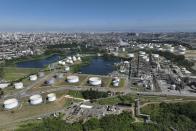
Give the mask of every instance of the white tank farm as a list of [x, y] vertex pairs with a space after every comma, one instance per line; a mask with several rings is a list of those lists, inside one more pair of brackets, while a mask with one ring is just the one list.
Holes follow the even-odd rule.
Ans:
[[32, 75], [28, 77], [30, 78], [29, 79], [32, 81], [36, 81], [37, 79], [37, 75]]
[[43, 102], [42, 96], [38, 94], [34, 95], [33, 94], [30, 98], [30, 104], [35, 105], [39, 104]]
[[51, 93], [47, 95], [47, 99], [50, 103], [51, 102], [56, 100], [56, 94], [55, 93]]
[[101, 78], [97, 77], [90, 77], [89, 80], [89, 84], [95, 86], [103, 84], [102, 83], [102, 82]]
[[75, 83], [79, 82], [79, 77], [78, 76], [70, 75], [71, 76], [67, 76], [67, 82], [70, 83]]
[[24, 87], [22, 82], [17, 82], [19, 83], [14, 83], [15, 90], [16, 89], [22, 89]]
[[65, 69], [65, 73], [66, 72], [70, 71], [70, 67], [69, 66], [65, 66], [64, 71]]
[[12, 99], [8, 99], [4, 101], [4, 108], [7, 109], [12, 109], [18, 107], [19, 103], [17, 99], [13, 98]]
[[9, 86], [9, 83], [0, 83], [0, 88], [3, 89]]
[[127, 56], [129, 58], [134, 58], [134, 53], [128, 53]]
[[43, 72], [39, 72], [38, 75], [39, 78], [41, 78], [45, 76], [45, 73]]

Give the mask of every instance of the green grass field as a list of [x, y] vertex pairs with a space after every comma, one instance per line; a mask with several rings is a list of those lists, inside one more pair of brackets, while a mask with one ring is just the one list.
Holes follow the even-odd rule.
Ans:
[[8, 81], [14, 81], [24, 77], [31, 74], [36, 73], [39, 71], [39, 68], [24, 68], [10, 67], [3, 67], [3, 78]]

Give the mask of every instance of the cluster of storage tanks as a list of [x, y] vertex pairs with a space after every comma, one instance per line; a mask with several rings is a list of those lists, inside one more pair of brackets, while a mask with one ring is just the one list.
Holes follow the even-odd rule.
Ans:
[[[34, 74], [35, 75], [30, 75], [29, 78], [30, 81], [36, 81], [38, 78], [39, 76], [39, 78], [44, 77], [45, 73], [43, 72], [39, 72], [38, 75]], [[17, 82], [13, 84], [14, 88], [17, 89], [23, 89], [24, 87], [23, 83], [21, 82]], [[0, 83], [0, 88], [3, 89], [9, 86], [11, 84], [9, 83]]]
[[[88, 80], [88, 84], [89, 84], [93, 86], [98, 86], [102, 84], [102, 79], [99, 77], [89, 77]], [[80, 81], [78, 76], [74, 75], [67, 76], [67, 79], [66, 79], [68, 83], [78, 83]], [[118, 87], [120, 82], [120, 79], [118, 77], [114, 77], [112, 80], [112, 85], [116, 87]]]
[[81, 61], [81, 57], [78, 55], [74, 56], [68, 56], [65, 60], [61, 60], [57, 63], [60, 65], [73, 64], [75, 63], [73, 62], [80, 61]]
[[176, 47], [172, 47], [174, 46], [168, 44], [164, 44], [163, 47], [159, 47], [158, 50], [161, 51], [165, 51], [177, 54], [178, 55], [185, 55], [186, 51], [186, 48], [180, 45]]
[[149, 58], [148, 54], [145, 53], [147, 52], [141, 51], [139, 52], [139, 56], [147, 62], [149, 62]]
[[[4, 101], [3, 105], [5, 110], [8, 110], [16, 108], [19, 106], [19, 101], [15, 98], [10, 98], [12, 99], [8, 99]], [[36, 94], [31, 96], [30, 95], [29, 102], [31, 105], [37, 105], [43, 103], [43, 101], [44, 101], [42, 96], [40, 94]], [[46, 98], [48, 102], [52, 102], [56, 100], [56, 94], [54, 93], [49, 93], [51, 94], [47, 94], [47, 98]]]
[[165, 51], [177, 54], [178, 55], [184, 55], [186, 53], [186, 49], [185, 47], [181, 45], [177, 46], [174, 46], [170, 44], [161, 44], [163, 45], [149, 43], [148, 44], [144, 44], [134, 45], [133, 43], [132, 47], [134, 48], [145, 49], [154, 49], [160, 51]]
[[[102, 82], [101, 78], [97, 77], [90, 77], [88, 80], [88, 82], [90, 85], [97, 86], [102, 84]], [[71, 76], [67, 76], [67, 82], [70, 83], [78, 83], [79, 81], [79, 76], [73, 75], [69, 75]]]

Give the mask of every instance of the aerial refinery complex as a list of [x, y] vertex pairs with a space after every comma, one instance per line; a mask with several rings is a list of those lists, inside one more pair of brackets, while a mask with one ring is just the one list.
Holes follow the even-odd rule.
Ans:
[[[29, 53], [24, 54], [20, 59], [12, 57], [4, 53], [1, 58], [1, 77], [0, 81], [1, 97], [0, 101], [1, 107], [0, 116], [0, 120], [7, 116], [6, 120], [0, 123], [0, 129], [2, 129], [10, 123], [14, 123], [13, 128], [17, 125], [18, 122], [23, 122], [29, 120], [34, 120], [46, 118], [52, 115], [57, 116], [58, 113], [63, 114], [63, 118], [67, 121], [71, 123], [77, 122], [81, 119], [88, 120], [89, 116], [101, 118], [107, 114], [119, 114], [126, 110], [131, 110], [136, 118], [144, 118], [144, 122], [152, 122], [149, 115], [140, 113], [140, 99], [146, 102], [150, 97], [157, 97], [163, 101], [172, 98], [181, 102], [184, 98], [194, 100], [196, 95], [196, 80], [195, 61], [190, 53], [195, 51], [193, 47], [185, 42], [173, 41], [169, 41], [158, 38], [150, 39], [140, 39], [146, 34], [109, 33], [101, 34], [91, 34], [79, 33], [75, 34], [57, 33], [44, 33], [40, 36], [43, 39], [38, 39], [40, 34], [33, 33], [30, 35], [21, 33], [11, 34], [0, 34], [2, 42], [5, 38], [12, 41], [17, 40], [24, 41], [23, 37], [39, 43], [39, 50], [40, 54]], [[50, 40], [51, 36], [57, 41], [61, 41], [61, 44], [44, 44], [39, 41]], [[122, 105], [122, 101], [128, 96], [133, 97], [136, 101], [132, 103], [127, 103]], [[118, 99], [118, 103], [107, 103], [109, 99]], [[32, 46], [30, 41], [26, 46]], [[89, 41], [93, 41], [92, 44], [88, 44]], [[102, 100], [102, 104], [98, 103]]]

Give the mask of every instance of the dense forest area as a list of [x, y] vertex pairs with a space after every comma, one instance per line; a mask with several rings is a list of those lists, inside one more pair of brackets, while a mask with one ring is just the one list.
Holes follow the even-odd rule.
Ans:
[[142, 112], [146, 113], [151, 115], [151, 118], [152, 122], [147, 124], [141, 122], [135, 123], [131, 113], [129, 112], [124, 112], [119, 115], [107, 115], [100, 119], [94, 118], [89, 119], [85, 122], [81, 121], [76, 123], [70, 124], [66, 123], [61, 117], [55, 118], [46, 118], [39, 122], [31, 123], [24, 125], [21, 126], [16, 130], [21, 131], [47, 131], [101, 131], [154, 131], [170, 131], [174, 130], [181, 131], [195, 131], [196, 127], [196, 103], [194, 102], [190, 102], [188, 103], [181, 103], [169, 104], [163, 103], [155, 105], [153, 104], [143, 108]]
[[196, 127], [196, 103], [194, 102], [190, 102], [188, 103], [178, 103], [172, 104], [162, 103], [158, 105], [153, 104], [148, 106], [142, 110], [143, 113], [150, 114], [152, 121], [156, 123], [162, 128], [164, 127], [165, 128], [168, 130], [170, 129], [174, 129], [178, 131], [195, 131]]
[[17, 131], [61, 131], [121, 131], [149, 131], [158, 130], [158, 126], [150, 124], [132, 124], [132, 123], [134, 120], [129, 112], [123, 112], [122, 114], [118, 115], [108, 115], [100, 119], [94, 118], [92, 118], [84, 123], [80, 122], [71, 124], [65, 123], [60, 117], [58, 118], [49, 118], [45, 119], [41, 122], [37, 123], [33, 123], [21, 126]]

